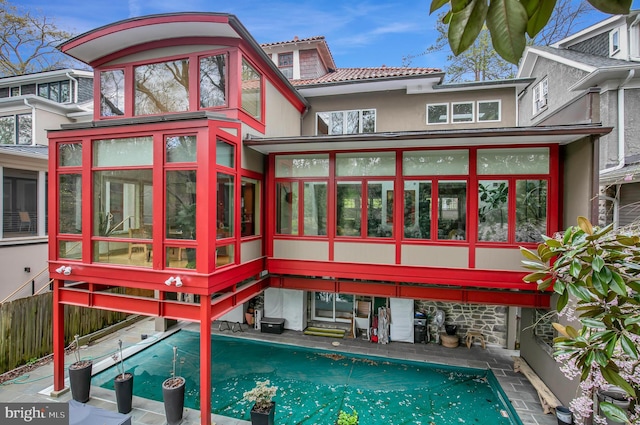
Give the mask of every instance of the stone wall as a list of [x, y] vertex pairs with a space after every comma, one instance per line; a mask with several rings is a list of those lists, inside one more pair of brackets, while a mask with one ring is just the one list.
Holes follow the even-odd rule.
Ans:
[[[482, 332], [487, 344], [503, 347], [506, 347], [507, 341], [507, 328], [508, 312], [507, 307], [503, 306], [482, 305], [472, 304], [462, 304], [421, 300], [415, 300], [415, 311], [421, 311], [428, 315], [430, 323], [432, 323], [436, 310], [443, 310], [445, 313], [445, 324], [454, 324], [458, 326], [457, 334], [462, 337], [465, 335], [468, 330], [477, 330]], [[433, 325], [430, 329], [434, 329]]]

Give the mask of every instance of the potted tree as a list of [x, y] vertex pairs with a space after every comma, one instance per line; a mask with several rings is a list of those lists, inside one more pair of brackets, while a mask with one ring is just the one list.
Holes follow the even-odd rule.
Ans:
[[118, 412], [125, 414], [129, 413], [132, 409], [133, 383], [133, 374], [125, 371], [123, 354], [122, 349], [122, 340], [118, 340], [119, 351], [113, 355], [119, 373], [117, 375], [114, 379], [114, 386], [116, 397]]
[[176, 367], [178, 346], [173, 346], [173, 356], [171, 377], [162, 382], [162, 389], [165, 412], [167, 423], [169, 425], [177, 425], [181, 423], [183, 415], [185, 388], [186, 379], [176, 375]]
[[275, 402], [272, 400], [276, 393], [278, 387], [274, 386], [269, 386], [270, 382], [268, 379], [264, 381], [257, 381], [255, 387], [251, 390], [243, 393], [244, 399], [254, 403], [250, 413], [252, 425], [274, 425], [275, 406]]
[[336, 425], [358, 425], [358, 415], [357, 411], [353, 410], [351, 414], [350, 414], [343, 410], [342, 409], [339, 413], [338, 419], [336, 423]]
[[74, 352], [76, 361], [69, 366], [69, 378], [72, 396], [73, 400], [77, 401], [81, 403], [86, 403], [90, 397], [90, 391], [92, 371], [92, 360], [81, 360], [79, 344], [79, 335], [74, 335], [75, 347]]

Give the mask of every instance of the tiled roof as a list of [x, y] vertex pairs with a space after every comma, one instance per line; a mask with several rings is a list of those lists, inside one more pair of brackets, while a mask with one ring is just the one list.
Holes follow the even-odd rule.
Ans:
[[532, 46], [532, 48], [553, 54], [563, 58], [588, 65], [596, 68], [600, 68], [630, 65], [630, 62], [622, 60], [588, 54], [569, 49], [563, 49], [546, 46], [539, 46]]
[[371, 80], [386, 78], [417, 76], [422, 76], [434, 74], [443, 72], [437, 68], [418, 68], [396, 67], [383, 67], [373, 68], [339, 68], [318, 78], [302, 80], [290, 80], [294, 86], [301, 86], [321, 84], [325, 84], [354, 81]]
[[282, 41], [269, 43], [261, 43], [261, 47], [265, 47], [272, 46], [288, 44], [300, 42], [304, 42], [317, 41], [325, 40], [325, 36], [316, 36], [300, 39], [296, 36], [294, 39], [286, 41]]

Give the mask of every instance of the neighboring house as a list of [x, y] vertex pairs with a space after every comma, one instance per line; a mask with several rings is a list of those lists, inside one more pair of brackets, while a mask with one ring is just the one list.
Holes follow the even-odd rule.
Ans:
[[[635, 11], [627, 16], [614, 16], [590, 27], [551, 46], [532, 46], [527, 48], [519, 68], [518, 77], [536, 79], [519, 98], [519, 126], [550, 126], [601, 123], [605, 126], [615, 128], [612, 132], [599, 138], [599, 148], [592, 157], [593, 163], [584, 162], [585, 166], [599, 168], [600, 201], [599, 209], [591, 212], [591, 217], [602, 224], [614, 223], [617, 227], [628, 224], [640, 218], [640, 83], [640, 12]], [[526, 330], [526, 324], [538, 319], [543, 312], [524, 309], [522, 314], [523, 330], [521, 337], [521, 354], [531, 360], [531, 365], [552, 390], [566, 403], [566, 397], [573, 394], [577, 383], [566, 380], [551, 356], [551, 347], [554, 334], [554, 329], [543, 324]], [[564, 183], [565, 198], [585, 184], [592, 184], [569, 177]], [[569, 226], [577, 223], [574, 211], [564, 211], [563, 222]]]
[[[93, 94], [93, 72], [64, 69], [11, 77], [0, 78], [0, 172], [2, 200], [0, 238], [0, 267], [3, 271], [0, 287], [0, 301], [10, 295], [24, 283], [35, 279], [37, 284], [47, 283], [48, 272], [37, 275], [47, 267], [48, 254], [47, 245], [48, 223], [47, 195], [48, 173], [48, 149], [47, 130], [58, 128], [64, 124], [90, 119]], [[31, 295], [33, 287], [28, 285], [14, 294], [11, 299]]]
[[[259, 45], [235, 16], [221, 13], [178, 13], [130, 19], [104, 26], [63, 43], [60, 50], [92, 67], [96, 73], [93, 121], [66, 125], [47, 134], [52, 147], [50, 217], [50, 272], [54, 280], [54, 390], [64, 387], [64, 303], [200, 323], [201, 410], [210, 410], [211, 321], [227, 314], [243, 313], [252, 298], [264, 292], [263, 315], [285, 319], [285, 328], [301, 331], [313, 320], [349, 328], [357, 306], [364, 302], [375, 314], [380, 306], [391, 306], [393, 321], [390, 334], [391, 343], [414, 343], [414, 310], [446, 310], [446, 322], [482, 331], [491, 345], [514, 347], [518, 333], [517, 309], [549, 308], [550, 296], [524, 283], [519, 246], [535, 248], [541, 233], [552, 234], [597, 209], [597, 139], [612, 130], [597, 123], [535, 127], [518, 126], [518, 96], [532, 79], [442, 85], [443, 72], [432, 68], [337, 68], [323, 37]], [[114, 287], [148, 290], [156, 296], [133, 296], [108, 291]], [[210, 424], [210, 415], [201, 415], [201, 424]]]

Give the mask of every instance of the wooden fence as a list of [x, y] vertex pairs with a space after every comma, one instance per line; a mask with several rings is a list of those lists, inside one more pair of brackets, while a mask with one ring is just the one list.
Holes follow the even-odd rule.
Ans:
[[[51, 353], [52, 349], [52, 293], [45, 293], [0, 304], [0, 374], [5, 372]], [[85, 335], [125, 319], [127, 315], [123, 313], [66, 305], [65, 310], [65, 346], [72, 341], [75, 334]]]

